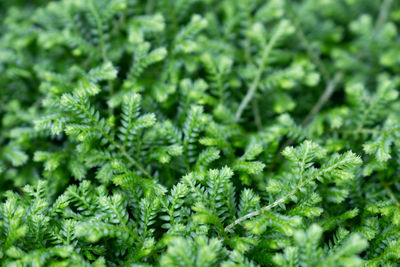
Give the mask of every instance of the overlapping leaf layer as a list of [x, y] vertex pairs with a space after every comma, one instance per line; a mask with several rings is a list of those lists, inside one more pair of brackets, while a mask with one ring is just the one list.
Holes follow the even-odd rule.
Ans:
[[0, 4], [0, 257], [3, 266], [349, 266], [398, 266], [400, 262], [400, 104], [399, 96], [400, 72], [400, 2], [391, 0], [374, 1], [356, 0], [73, 0], [47, 1], [2, 0]]

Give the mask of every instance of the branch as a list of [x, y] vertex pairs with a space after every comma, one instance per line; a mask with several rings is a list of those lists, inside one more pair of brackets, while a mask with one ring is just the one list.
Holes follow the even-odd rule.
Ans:
[[262, 130], [262, 123], [259, 108], [258, 104], [257, 99], [253, 99], [252, 104], [254, 120], [257, 127], [257, 130], [260, 131]]
[[285, 202], [292, 196], [301, 188], [306, 185], [314, 179], [317, 175], [314, 175], [307, 179], [303, 182], [298, 185], [287, 194], [271, 204], [268, 205], [260, 209], [253, 212], [247, 214], [237, 219], [232, 223], [226, 227], [224, 228], [225, 232], [229, 232], [233, 227], [242, 222], [253, 217], [260, 215], [281, 204]]
[[296, 29], [296, 34], [299, 39], [303, 44], [309, 57], [315, 64], [319, 70], [325, 82], [327, 82], [330, 80], [330, 76], [328, 71], [324, 64], [317, 53], [314, 52], [306, 36], [303, 31], [299, 19], [298, 21], [298, 16], [294, 10], [293, 9], [291, 5], [286, 4], [285, 6], [288, 14], [289, 14], [291, 20], [294, 24]]
[[250, 88], [240, 104], [238, 109], [235, 115], [235, 121], [239, 121], [244, 110], [252, 99], [260, 82], [261, 76], [264, 70], [266, 62], [273, 47], [282, 33], [284, 26], [280, 24], [267, 45], [263, 51], [261, 58], [260, 64], [257, 71], [256, 75], [250, 87]]
[[253, 217], [260, 215], [283, 203], [284, 203], [300, 190], [302, 188], [308, 184], [312, 181], [317, 177], [323, 175], [323, 174], [331, 171], [343, 162], [341, 161], [340, 161], [325, 169], [319, 171], [312, 175], [307, 179], [300, 183], [287, 194], [274, 202], [260, 209], [253, 212], [247, 214], [237, 219], [232, 223], [225, 227], [225, 232], [229, 232], [233, 227], [242, 222]]
[[390, 188], [390, 186], [384, 182], [382, 180], [381, 183], [387, 193], [396, 206], [400, 206], [400, 202], [399, 202]]
[[93, 0], [90, 0], [89, 5], [90, 10], [92, 13], [95, 20], [97, 29], [99, 33], [100, 44], [100, 48], [102, 53], [103, 61], [106, 62], [108, 61], [105, 43], [104, 36], [103, 28], [100, 15], [98, 13], [95, 6], [94, 5]]
[[[338, 72], [333, 78], [334, 79], [330, 80], [325, 89], [323, 93], [320, 97], [316, 104], [313, 107], [304, 120], [303, 119], [302, 125], [303, 127], [308, 125], [311, 120], [321, 109], [331, 96], [337, 86], [342, 79], [343, 78], [343, 74], [342, 72]], [[289, 139], [284, 143], [283, 148], [284, 148], [292, 144], [293, 143], [293, 139]]]
[[343, 129], [345, 130], [337, 129], [338, 130], [335, 129], [328, 132], [332, 133], [335, 133], [352, 135], [363, 134], [370, 134], [374, 135], [380, 134], [387, 135], [397, 131], [400, 130], [400, 126], [395, 127], [390, 129], [385, 129], [381, 130], [377, 129], [373, 129], [361, 128], [353, 130], [349, 130]]
[[334, 79], [330, 80], [325, 89], [323, 93], [317, 102], [303, 121], [301, 125], [306, 126], [311, 120], [321, 109], [324, 105], [329, 99], [333, 93], [335, 89], [342, 79], [343, 77], [343, 72], [339, 72], [332, 78]]
[[138, 162], [128, 154], [126, 150], [114, 141], [109, 135], [105, 135], [109, 142], [118, 149], [120, 150], [120, 151], [127, 160], [131, 162], [132, 166], [133, 165], [141, 171], [147, 178], [152, 179], [154, 178], [138, 163]]
[[85, 114], [87, 116], [100, 132], [109, 142], [111, 144], [119, 150], [122, 154], [128, 161], [142, 172], [147, 178], [152, 179], [154, 178], [137, 162], [137, 161], [128, 154], [124, 147], [120, 146], [103, 128], [98, 122], [86, 109], [82, 109], [82, 110]]
[[389, 14], [389, 11], [393, 0], [384, 0], [384, 1], [381, 6], [377, 20], [373, 31], [373, 39], [375, 39], [377, 38], [380, 31]]

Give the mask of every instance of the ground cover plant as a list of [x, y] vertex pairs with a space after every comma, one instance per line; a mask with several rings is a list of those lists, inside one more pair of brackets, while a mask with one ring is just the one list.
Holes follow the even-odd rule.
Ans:
[[2, 0], [0, 5], [0, 258], [3, 266], [351, 266], [400, 266], [400, 103], [399, 99], [400, 41], [397, 28], [400, 24], [400, 2], [391, 0], [266, 0], [73, 0], [45, 1]]

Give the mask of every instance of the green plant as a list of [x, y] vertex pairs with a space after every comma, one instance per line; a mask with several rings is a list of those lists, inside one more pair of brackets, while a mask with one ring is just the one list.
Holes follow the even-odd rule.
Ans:
[[0, 48], [0, 258], [3, 266], [379, 266], [397, 266], [400, 262], [400, 152], [399, 49], [400, 3], [396, 1], [330, 0], [263, 1], [259, 0], [111, 0], [9, 1], [0, 2], [1, 23]]

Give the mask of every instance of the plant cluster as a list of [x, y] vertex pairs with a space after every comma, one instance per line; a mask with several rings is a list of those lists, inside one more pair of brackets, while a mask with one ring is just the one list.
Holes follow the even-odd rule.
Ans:
[[374, 1], [358, 0], [84, 0], [2, 0], [0, 4], [0, 257], [3, 266], [198, 266], [399, 266], [400, 260], [400, 103], [399, 97], [400, 72], [400, 2], [391, 0]]

